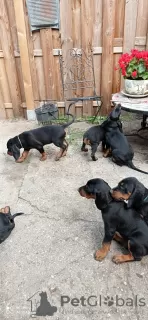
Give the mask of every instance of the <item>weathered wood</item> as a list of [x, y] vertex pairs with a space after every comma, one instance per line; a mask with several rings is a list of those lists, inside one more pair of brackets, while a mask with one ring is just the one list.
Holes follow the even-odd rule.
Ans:
[[115, 9], [115, 34], [114, 32], [115, 37], [113, 41], [114, 49], [113, 47], [113, 52], [117, 54], [114, 54], [113, 71], [113, 85], [112, 89], [113, 93], [115, 92], [119, 92], [120, 90], [121, 78], [121, 74], [119, 70], [115, 70], [116, 66], [117, 68], [119, 57], [120, 59], [121, 54], [123, 51], [123, 46], [124, 28], [124, 24], [125, 6], [125, 1], [123, 0], [116, 0]]
[[[35, 64], [36, 68], [36, 73], [38, 85], [39, 95], [39, 100], [45, 100], [46, 96], [45, 79], [44, 75], [43, 58], [42, 59], [43, 54], [42, 52], [41, 45], [40, 32], [38, 31], [34, 32], [33, 31], [32, 38], [34, 47]], [[35, 54], [36, 53], [37, 51], [37, 54]]]
[[61, 39], [60, 34], [58, 30], [53, 29], [52, 31], [53, 47], [54, 63], [54, 71], [55, 75], [54, 76], [56, 80], [55, 83], [56, 89], [56, 100], [62, 100], [63, 94], [61, 79], [60, 68], [59, 59], [59, 55], [54, 55], [54, 50], [56, 50], [55, 48], [60, 48], [60, 49], [57, 50], [62, 50], [61, 49]]
[[[93, 47], [93, 52], [94, 56], [96, 53], [95, 47], [96, 49], [96, 47], [101, 49], [99, 52], [99, 49], [97, 53], [102, 53], [102, 4], [102, 0], [95, 0], [94, 3], [94, 15], [93, 34], [93, 39], [92, 43]], [[101, 89], [101, 54], [99, 57], [98, 55], [93, 57], [94, 62], [95, 78], [96, 90], [96, 94], [100, 95]], [[93, 113], [94, 115], [94, 112]]]
[[125, 2], [125, 13], [124, 30], [124, 35], [123, 48], [123, 52], [129, 52], [133, 47], [134, 49], [136, 31], [136, 25], [138, 6], [138, 1], [136, 0], [129, 0]]
[[[61, 31], [61, 37], [62, 55], [64, 60], [67, 66], [70, 66], [70, 54], [68, 54], [69, 51], [72, 47], [73, 49], [73, 38], [72, 19], [72, 0], [61, 0], [60, 3], [60, 14], [61, 28], [60, 33]], [[65, 95], [65, 102], [67, 97], [68, 98], [69, 98], [74, 95], [73, 94], [72, 90], [68, 90]], [[66, 112], [69, 104], [70, 103], [65, 103], [65, 104]], [[64, 76], [64, 81], [66, 80], [67, 74], [66, 72]], [[65, 12], [66, 14], [66, 19], [65, 16]]]
[[107, 0], [103, 0], [103, 42], [102, 63], [102, 71], [101, 90], [101, 94], [103, 97], [104, 108], [103, 109], [103, 113], [108, 113], [110, 108], [110, 102], [112, 91], [113, 68], [113, 43], [115, 24], [115, 0], [111, 0], [108, 2]]
[[[81, 0], [81, 29], [82, 43], [82, 47], [84, 50], [86, 55], [90, 54], [90, 50], [92, 49], [93, 29], [94, 15], [94, 0]], [[90, 113], [92, 114], [92, 102], [86, 101], [84, 101], [83, 104], [83, 115], [86, 116]], [[93, 95], [93, 90], [88, 88], [84, 89], [83, 90], [83, 96], [89, 96]], [[87, 63], [85, 63], [85, 56], [82, 56], [83, 59], [84, 57], [84, 62], [85, 74], [87, 80], [89, 77], [87, 70]]]
[[15, 116], [17, 116], [21, 115], [21, 111], [20, 104], [21, 104], [20, 91], [17, 74], [15, 60], [13, 50], [13, 45], [10, 30], [10, 25], [9, 21], [8, 16], [7, 4], [5, 0], [1, 0], [0, 3], [0, 35], [3, 53], [5, 58], [5, 66], [7, 74], [7, 79], [9, 86], [10, 93], [13, 106], [13, 111]]
[[28, 14], [27, 6], [26, 4], [26, 0], [23, 0], [24, 10], [25, 20], [26, 32], [28, 48], [29, 60], [30, 64], [31, 76], [33, 91], [34, 98], [35, 100], [39, 99], [39, 92], [38, 87], [37, 76], [35, 62], [33, 48], [33, 40], [30, 25]]
[[0, 87], [0, 118], [1, 120], [6, 119], [6, 114], [4, 102], [2, 92]]
[[138, 49], [143, 50], [145, 49], [146, 41], [146, 37], [148, 26], [148, 1], [143, 0], [139, 0], [138, 3], [137, 17], [136, 24], [136, 30], [135, 47]]
[[23, 79], [27, 108], [29, 110], [33, 110], [34, 108], [34, 100], [32, 82], [31, 75], [31, 71], [29, 57], [28, 49], [27, 36], [25, 21], [25, 16], [24, 11], [23, 0], [14, 0], [14, 4], [15, 12], [16, 22], [18, 37], [20, 51]]
[[56, 84], [55, 86], [56, 81], [54, 69], [54, 59], [52, 51], [53, 51], [52, 32], [52, 30], [50, 29], [43, 29], [40, 31], [41, 39], [41, 43], [43, 54], [43, 60], [44, 70], [46, 89], [46, 98], [49, 99], [56, 99]]

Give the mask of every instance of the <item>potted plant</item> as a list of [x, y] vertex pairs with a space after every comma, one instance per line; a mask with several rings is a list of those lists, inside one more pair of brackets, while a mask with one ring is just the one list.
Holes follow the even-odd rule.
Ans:
[[116, 69], [120, 70], [125, 80], [125, 90], [128, 94], [135, 95], [143, 95], [148, 94], [148, 51], [140, 51], [136, 49], [132, 49], [130, 53], [125, 53], [121, 55], [118, 62], [118, 66]]

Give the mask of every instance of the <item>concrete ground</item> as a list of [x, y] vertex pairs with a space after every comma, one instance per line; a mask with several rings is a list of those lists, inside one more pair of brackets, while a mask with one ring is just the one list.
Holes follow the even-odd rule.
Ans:
[[[109, 185], [113, 187], [123, 178], [130, 176], [135, 176], [148, 187], [147, 175], [137, 172], [126, 167], [119, 167], [112, 163], [110, 159], [104, 159], [99, 149], [97, 153], [99, 158], [97, 162], [91, 162], [90, 153], [82, 154], [80, 149], [83, 131], [90, 126], [85, 123], [77, 123], [71, 126], [70, 144], [67, 156], [58, 162], [54, 161], [57, 148], [52, 145], [46, 147], [48, 158], [45, 162], [40, 162], [38, 151], [32, 150], [26, 162], [19, 164], [15, 163], [14, 159], [6, 154], [6, 145], [7, 139], [16, 135], [25, 130], [37, 127], [37, 123], [23, 120], [14, 121], [0, 121], [0, 207], [10, 205], [13, 213], [23, 211], [25, 215], [15, 218], [16, 226], [7, 240], [0, 245], [0, 320], [28, 320], [36, 315], [37, 319], [84, 320], [82, 319], [101, 320], [147, 320], [148, 290], [148, 256], [139, 262], [116, 265], [111, 261], [113, 254], [123, 250], [116, 243], [112, 244], [111, 251], [103, 262], [96, 262], [93, 257], [95, 250], [100, 247], [104, 232], [102, 220], [100, 211], [96, 208], [93, 200], [88, 200], [80, 197], [77, 191], [78, 187], [86, 183], [88, 179], [99, 177], [107, 181]], [[141, 169], [148, 171], [148, 142], [137, 138], [129, 138], [135, 151], [134, 164]], [[54, 315], [45, 316], [43, 311], [49, 307], [49, 301], [52, 306], [56, 306]], [[140, 126], [140, 120], [125, 125], [126, 130]], [[40, 300], [43, 292], [47, 292], [48, 301], [44, 298], [43, 305]], [[40, 314], [37, 308], [41, 305], [45, 307]], [[64, 305], [60, 306], [63, 300]]]

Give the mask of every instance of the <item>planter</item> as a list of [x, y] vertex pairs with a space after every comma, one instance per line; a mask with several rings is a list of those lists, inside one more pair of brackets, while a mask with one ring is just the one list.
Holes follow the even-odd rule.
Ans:
[[141, 95], [148, 94], [148, 80], [141, 80], [125, 79], [125, 91], [129, 94], [137, 95]]
[[40, 107], [35, 109], [35, 111], [38, 122], [45, 123], [51, 122], [51, 120], [57, 120], [58, 118], [58, 108], [56, 104], [51, 103], [48, 103], [44, 104], [44, 105]]

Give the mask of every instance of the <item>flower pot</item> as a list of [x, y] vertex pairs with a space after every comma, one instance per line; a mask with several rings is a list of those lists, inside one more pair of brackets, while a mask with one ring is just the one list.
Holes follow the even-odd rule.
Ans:
[[148, 80], [141, 80], [125, 79], [125, 91], [129, 94], [137, 95], [141, 95], [148, 94]]

